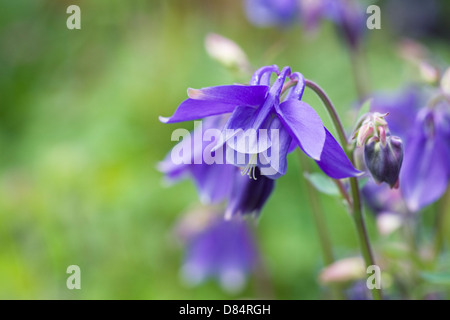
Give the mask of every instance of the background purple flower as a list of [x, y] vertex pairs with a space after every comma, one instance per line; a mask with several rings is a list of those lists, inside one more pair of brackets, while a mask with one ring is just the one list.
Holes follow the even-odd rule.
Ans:
[[286, 26], [295, 21], [298, 15], [299, 7], [299, 2], [296, 0], [245, 0], [244, 6], [246, 15], [249, 21], [256, 26], [262, 27], [277, 26]]
[[245, 221], [239, 219], [226, 221], [221, 218], [217, 218], [212, 220], [203, 230], [192, 236], [187, 240], [185, 256], [183, 266], [181, 271], [183, 279], [189, 284], [196, 285], [201, 283], [210, 278], [216, 278], [224, 289], [231, 293], [235, 293], [241, 290], [245, 284], [248, 274], [254, 270], [259, 259], [258, 255], [258, 251], [252, 235]]
[[409, 133], [405, 150], [405, 157], [403, 166], [400, 177], [401, 181], [401, 189], [407, 203], [411, 210], [415, 211], [439, 199], [446, 191], [450, 174], [450, 108], [448, 104], [440, 109], [423, 109], [417, 116], [413, 128]]
[[404, 141], [404, 159], [400, 174], [400, 189], [410, 210], [417, 211], [439, 199], [444, 193], [447, 187], [450, 173], [449, 163], [450, 145], [450, 110], [448, 102], [443, 102], [431, 109], [424, 107], [419, 111], [418, 106], [425, 106], [422, 95], [416, 90], [410, 88], [391, 98], [375, 98], [372, 105], [372, 111], [385, 112], [389, 113], [386, 119], [393, 134], [400, 136]]

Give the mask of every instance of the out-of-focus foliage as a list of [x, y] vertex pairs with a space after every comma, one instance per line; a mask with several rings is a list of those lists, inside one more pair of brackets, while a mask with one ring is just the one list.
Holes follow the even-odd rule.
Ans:
[[[162, 125], [158, 120], [158, 115], [170, 115], [186, 96], [187, 86], [196, 88], [235, 82], [247, 82], [249, 78], [231, 73], [209, 58], [203, 46], [205, 36], [212, 31], [234, 40], [242, 47], [255, 67], [267, 64], [289, 65], [325, 87], [349, 128], [354, 120], [349, 112], [356, 95], [350, 73], [350, 62], [331, 25], [325, 22], [314, 38], [307, 37], [298, 25], [286, 30], [254, 28], [245, 18], [241, 1], [133, 0], [60, 1], [48, 0], [1, 0], [0, 29], [0, 298], [139, 299], [208, 299], [238, 297], [261, 297], [256, 280], [239, 296], [228, 296], [213, 282], [194, 288], [185, 287], [178, 276], [183, 254], [172, 234], [173, 224], [182, 212], [198, 201], [193, 184], [186, 182], [164, 189], [156, 164], [174, 144], [170, 139], [172, 130], [182, 126], [191, 129], [193, 124]], [[297, 163], [297, 154], [289, 157], [289, 174], [278, 181], [276, 190], [263, 211], [256, 232], [276, 298], [295, 299], [312, 299], [322, 297], [317, 277], [322, 264], [321, 256], [305, 189], [307, 185]], [[396, 89], [412, 77], [412, 70], [396, 54], [395, 39], [385, 27], [368, 33], [367, 53], [374, 89]], [[352, 223], [343, 204], [331, 197], [320, 195], [332, 237], [340, 255], [357, 254], [358, 248]], [[81, 7], [82, 30], [68, 30], [66, 9], [73, 1]], [[429, 36], [424, 41], [439, 58], [450, 62], [449, 43]], [[66, 268], [73, 264], [81, 266], [81, 290], [66, 289]], [[307, 90], [304, 99], [317, 110], [328, 127], [332, 126], [318, 99]], [[372, 238], [377, 239], [373, 218], [367, 217]]]

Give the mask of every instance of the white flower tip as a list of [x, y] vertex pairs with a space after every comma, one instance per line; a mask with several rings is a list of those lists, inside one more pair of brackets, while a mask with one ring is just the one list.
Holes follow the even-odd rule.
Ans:
[[200, 100], [204, 97], [204, 94], [201, 89], [198, 89], [188, 88], [187, 93], [189, 98], [193, 99]]
[[159, 121], [163, 123], [168, 123], [170, 119], [170, 117], [165, 117], [159, 116]]

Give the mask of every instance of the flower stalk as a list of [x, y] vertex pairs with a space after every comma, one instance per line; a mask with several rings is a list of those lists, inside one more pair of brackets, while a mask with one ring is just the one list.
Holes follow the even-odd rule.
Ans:
[[[349, 178], [350, 182], [351, 192], [353, 200], [352, 203], [352, 214], [357, 231], [360, 244], [361, 252], [367, 268], [368, 267], [375, 264], [375, 262], [371, 247], [369, 238], [365, 224], [360, 197], [359, 186], [357, 178]], [[330, 99], [321, 87], [311, 80], [305, 79], [305, 85], [314, 91], [322, 101], [335, 126], [340, 141], [350, 160], [354, 163], [353, 152], [348, 147], [348, 141], [343, 127], [339, 117]], [[381, 289], [371, 289], [372, 295], [375, 300], [381, 300], [382, 298]]]

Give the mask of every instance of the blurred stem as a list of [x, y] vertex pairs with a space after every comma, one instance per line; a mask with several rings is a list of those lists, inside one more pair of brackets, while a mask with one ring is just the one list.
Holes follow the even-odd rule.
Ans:
[[350, 62], [355, 86], [358, 96], [360, 102], [364, 101], [370, 94], [370, 89], [368, 71], [367, 67], [365, 54], [362, 46], [358, 46], [354, 47], [350, 46], [349, 50]]
[[345, 187], [341, 181], [337, 179], [333, 179], [333, 180], [338, 188], [340, 192], [346, 201], [349, 207], [351, 207], [353, 206], [352, 201]]
[[436, 216], [435, 227], [436, 233], [435, 231], [434, 250], [434, 259], [436, 262], [438, 258], [443, 246], [446, 232], [446, 219], [450, 210], [450, 188], [448, 188], [442, 199], [439, 203], [437, 215]]
[[[353, 178], [349, 178], [353, 201], [352, 202], [352, 214], [357, 231], [361, 250], [366, 266], [366, 268], [372, 265], [375, 265], [375, 262], [372, 251], [364, 219], [360, 197], [359, 188], [359, 184], [357, 178], [351, 177]], [[308, 80], [305, 80], [305, 85], [314, 91], [320, 98], [324, 104], [326, 109], [330, 116], [337, 131], [340, 141], [350, 160], [353, 162], [352, 150], [349, 150], [346, 135], [339, 117], [331, 101], [322, 88], [312, 81]], [[372, 295], [375, 300], [381, 300], [382, 298], [381, 289], [372, 289]]]
[[[319, 238], [322, 254], [325, 266], [329, 266], [335, 261], [333, 252], [331, 239], [330, 239], [325, 217], [322, 207], [321, 207], [317, 192], [311, 183], [307, 182], [306, 188], [313, 215], [314, 221], [317, 231]], [[345, 296], [339, 287], [335, 285], [331, 285], [330, 287], [333, 298], [339, 300], [344, 300]], [[307, 160], [304, 156], [303, 152], [300, 153], [298, 153], [299, 157], [299, 161], [302, 168], [304, 169], [299, 172], [311, 172], [309, 164]]]
[[[328, 229], [326, 225], [326, 220], [316, 192], [310, 182], [307, 186], [307, 192], [312, 211], [320, 242], [324, 261], [325, 265], [327, 266], [333, 263], [335, 259], [333, 254], [331, 241], [329, 237]], [[304, 159], [303, 154], [299, 154], [299, 160], [304, 172], [311, 172], [307, 161]]]

